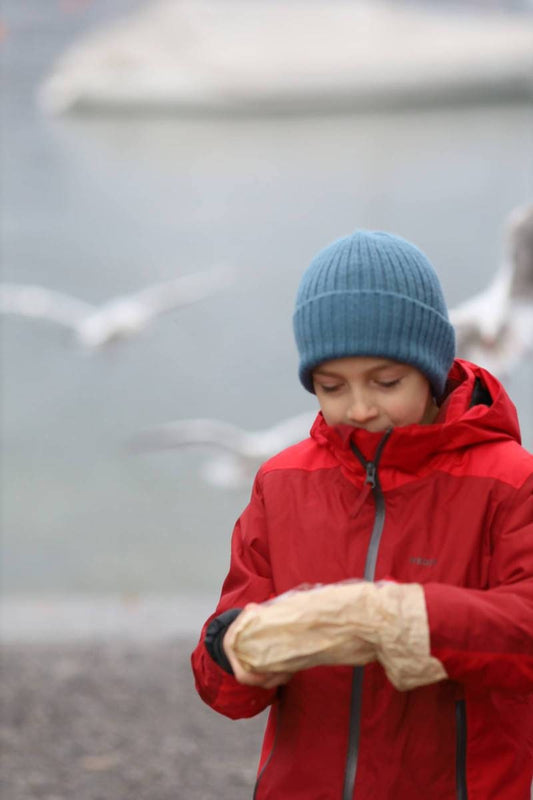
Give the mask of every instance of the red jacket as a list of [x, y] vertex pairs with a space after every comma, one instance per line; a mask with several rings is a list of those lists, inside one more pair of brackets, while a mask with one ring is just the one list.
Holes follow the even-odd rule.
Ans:
[[[384, 518], [372, 578], [423, 584], [430, 628], [431, 653], [443, 663], [449, 679], [403, 693], [393, 688], [378, 662], [362, 668], [318, 667], [296, 673], [282, 690], [266, 690], [240, 685], [211, 659], [201, 639], [192, 657], [198, 692], [207, 704], [231, 718], [253, 716], [271, 704], [254, 797], [258, 800], [459, 800], [530, 800], [533, 753], [533, 457], [521, 447], [515, 409], [500, 383], [486, 371], [458, 359], [449, 375], [453, 389], [440, 411], [440, 424], [395, 428], [381, 448], [375, 489], [365, 482], [367, 471], [352, 451], [351, 440], [368, 461], [373, 459], [383, 435], [350, 428], [330, 428], [319, 414], [308, 439], [270, 459], [257, 474], [250, 503], [234, 527], [231, 564], [216, 613], [254, 601], [259, 602], [304, 583], [330, 583], [364, 576], [371, 534], [375, 530], [376, 508], [384, 502]], [[471, 405], [475, 388], [484, 391], [486, 404]]]

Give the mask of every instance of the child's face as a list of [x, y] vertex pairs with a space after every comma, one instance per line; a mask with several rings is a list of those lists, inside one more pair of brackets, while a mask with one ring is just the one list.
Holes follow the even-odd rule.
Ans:
[[319, 365], [313, 372], [314, 387], [324, 418], [329, 425], [350, 425], [374, 432], [411, 424], [428, 424], [434, 421], [438, 410], [433, 400], [429, 382], [420, 371], [409, 365], [382, 358], [357, 356], [330, 360]]

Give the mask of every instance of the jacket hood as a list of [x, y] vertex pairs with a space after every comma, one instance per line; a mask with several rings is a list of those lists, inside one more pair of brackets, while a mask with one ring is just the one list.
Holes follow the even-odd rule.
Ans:
[[[468, 448], [490, 442], [513, 440], [520, 444], [520, 431], [516, 409], [500, 381], [483, 368], [462, 359], [456, 359], [449, 373], [445, 394], [436, 422], [429, 425], [410, 425], [392, 429], [380, 459], [380, 468], [394, 467], [408, 473], [418, 472], [422, 465], [432, 463], [442, 455], [456, 450], [458, 454]], [[349, 425], [329, 426], [319, 413], [311, 430], [311, 437], [320, 445], [329, 448], [348, 472], [361, 472], [362, 468], [352, 452], [351, 445], [352, 441], [368, 461], [373, 459], [384, 432], [372, 433]]]

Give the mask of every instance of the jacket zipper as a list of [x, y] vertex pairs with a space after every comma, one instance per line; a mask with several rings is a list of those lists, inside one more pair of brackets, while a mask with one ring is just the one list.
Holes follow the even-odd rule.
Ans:
[[[366, 470], [365, 484], [369, 484], [374, 497], [375, 507], [374, 523], [366, 556], [364, 574], [364, 579], [368, 581], [374, 580], [378, 552], [385, 520], [385, 506], [384, 497], [378, 477], [377, 469], [383, 449], [392, 431], [390, 428], [379, 442], [373, 461], [367, 461], [353, 442], [350, 443], [352, 451]], [[342, 800], [352, 800], [356, 776], [359, 746], [360, 730], [361, 706], [363, 687], [364, 667], [360, 666], [354, 668], [352, 682], [352, 689], [350, 707], [350, 721], [347, 753]]]
[[465, 700], [460, 700], [456, 702], [456, 792], [457, 800], [468, 800], [466, 777], [466, 709]]

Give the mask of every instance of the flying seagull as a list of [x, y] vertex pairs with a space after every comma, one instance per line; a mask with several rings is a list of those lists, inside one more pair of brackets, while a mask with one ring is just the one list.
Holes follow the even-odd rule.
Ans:
[[266, 460], [280, 451], [306, 438], [316, 416], [316, 411], [308, 411], [285, 419], [271, 427], [255, 431], [248, 431], [230, 423], [216, 419], [202, 418], [180, 420], [146, 429], [133, 437], [129, 442], [129, 449], [137, 453], [181, 448], [189, 446], [202, 446], [220, 451], [220, 454], [211, 459], [204, 465], [203, 476], [211, 484], [227, 488], [234, 488], [248, 484], [261, 464]]
[[533, 203], [514, 209], [508, 216], [505, 226], [505, 248], [503, 261], [487, 288], [450, 310], [450, 319], [456, 330], [457, 348], [458, 355], [479, 364], [501, 378], [506, 379], [522, 360], [533, 355]]
[[148, 287], [136, 293], [117, 297], [98, 306], [90, 304], [69, 295], [40, 286], [9, 283], [0, 283], [0, 314], [12, 314], [52, 321], [71, 330], [77, 342], [87, 349], [99, 349], [116, 340], [134, 336], [150, 324], [156, 316], [182, 306], [197, 302], [209, 296], [219, 289], [229, 284], [233, 271], [224, 266], [217, 266], [210, 269], [194, 273]]

